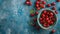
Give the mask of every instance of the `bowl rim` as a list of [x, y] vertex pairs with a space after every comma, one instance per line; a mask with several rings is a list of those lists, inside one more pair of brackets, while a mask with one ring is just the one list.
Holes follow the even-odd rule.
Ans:
[[[54, 27], [56, 24], [58, 20], [56, 13], [54, 12], [55, 11], [48, 8], [43, 8], [45, 9], [41, 9], [37, 17], [37, 22], [38, 24], [41, 28], [47, 30], [45, 29], [50, 29]], [[47, 28], [42, 26], [40, 23], [39, 19], [40, 17], [40, 15], [43, 10], [50, 10], [55, 14], [56, 18], [56, 23], [54, 25]]]

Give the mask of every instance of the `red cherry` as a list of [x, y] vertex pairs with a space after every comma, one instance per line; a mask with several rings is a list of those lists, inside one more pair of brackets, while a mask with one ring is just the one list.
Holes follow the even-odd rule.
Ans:
[[50, 18], [53, 18], [53, 16], [50, 16]]
[[52, 10], [56, 10], [56, 7], [53, 7]]
[[45, 14], [42, 14], [43, 17], [45, 17]]
[[28, 5], [32, 5], [32, 1], [31, 3], [30, 0], [26, 0], [25, 4], [26, 3]]
[[30, 2], [29, 5], [32, 5], [32, 2]]
[[40, 22], [41, 21], [44, 19], [40, 18]]
[[32, 17], [35, 15], [33, 13], [29, 15]]
[[40, 7], [44, 8], [46, 7], [42, 4], [40, 4]]
[[48, 16], [47, 14], [45, 18], [48, 18]]
[[60, 0], [57, 0], [57, 2], [60, 2]]
[[57, 3], [54, 2], [50, 4], [52, 5], [53, 6]]
[[38, 7], [37, 10], [40, 10], [40, 7]]
[[51, 25], [47, 24], [46, 23], [47, 27], [48, 27]]
[[51, 13], [47, 12], [47, 16], [48, 15]]
[[46, 4], [46, 2], [44, 1], [42, 1], [42, 4]]
[[47, 4], [48, 7], [52, 6], [50, 5], [52, 4]]
[[53, 21], [51, 21], [50, 24], [51, 26], [53, 23]]
[[28, 1], [26, 1], [26, 4], [29, 5], [31, 3]]
[[53, 29], [52, 32], [53, 33], [56, 31]]
[[45, 10], [42, 12], [45, 14], [48, 12]]
[[38, 21], [37, 20], [37, 18], [33, 19], [34, 22]]
[[55, 14], [51, 13], [50, 12], [50, 16], [53, 16]]
[[50, 23], [50, 20], [46, 21], [49, 23]]
[[45, 28], [47, 26], [45, 22], [43, 25]]
[[55, 11], [56, 14], [59, 14], [57, 13], [59, 12]]
[[46, 18], [46, 21], [50, 20], [48, 19], [50, 18]]
[[36, 4], [36, 7], [39, 7], [39, 4]]
[[57, 19], [53, 18], [52, 17], [52, 21], [55, 21]]
[[31, 0], [27, 0], [25, 1], [29, 1]]
[[42, 8], [45, 8], [45, 5], [43, 5]]
[[39, 4], [41, 2], [37, 1], [36, 0], [36, 4]]
[[41, 8], [43, 4], [39, 4], [39, 5]]
[[43, 24], [43, 21], [40, 21], [41, 24]]
[[38, 15], [38, 12], [36, 10], [35, 14]]
[[43, 0], [36, 0], [40, 2]]

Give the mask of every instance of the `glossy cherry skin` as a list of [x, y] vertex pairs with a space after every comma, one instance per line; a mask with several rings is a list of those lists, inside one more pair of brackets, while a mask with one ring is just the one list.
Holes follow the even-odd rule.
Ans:
[[39, 4], [36, 4], [36, 8], [39, 7]]
[[46, 2], [44, 1], [42, 1], [42, 4], [46, 4]]
[[41, 4], [38, 5], [42, 8], [45, 8], [45, 5]]
[[45, 14], [48, 12], [45, 10], [42, 12]]
[[37, 10], [40, 10], [40, 7], [37, 7]]
[[52, 10], [56, 10], [56, 7], [52, 7]]
[[41, 2], [37, 1], [36, 0], [36, 4], [39, 4]]
[[40, 2], [43, 0], [36, 0]]
[[54, 5], [57, 3], [53, 2], [51, 4], [52, 6], [56, 6]]
[[32, 5], [32, 2], [28, 1], [24, 2], [28, 5]]
[[33, 13], [29, 15], [32, 17], [35, 15]]
[[28, 1], [24, 2], [28, 5], [31, 3]]
[[57, 13], [59, 12], [55, 11], [56, 14], [59, 14]]
[[36, 10], [35, 14], [38, 15], [38, 12]]
[[55, 0], [58, 2], [60, 2], [60, 0]]
[[51, 5], [52, 4], [47, 4], [47, 7], [50, 7]]

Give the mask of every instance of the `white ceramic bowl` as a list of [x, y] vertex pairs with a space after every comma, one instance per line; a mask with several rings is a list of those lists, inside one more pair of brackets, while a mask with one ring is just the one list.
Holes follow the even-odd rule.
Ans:
[[[48, 8], [43, 8], [45, 9], [41, 9], [39, 12], [38, 17], [37, 15], [37, 20], [38, 24], [41, 28], [47, 30], [45, 29], [50, 29], [54, 27], [56, 25], [57, 21], [57, 16], [54, 11], [55, 10], [52, 10]], [[42, 26], [42, 23], [41, 25], [39, 19], [41, 14], [43, 10], [48, 10], [52, 11], [55, 15], [56, 17], [56, 21], [53, 25], [46, 28], [47, 27]]]

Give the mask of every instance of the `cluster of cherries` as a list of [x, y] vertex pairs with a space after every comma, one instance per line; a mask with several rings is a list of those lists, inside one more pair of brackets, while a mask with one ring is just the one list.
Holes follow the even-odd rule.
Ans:
[[[45, 27], [48, 27], [54, 24], [56, 20], [55, 14], [51, 11], [47, 10], [44, 10], [41, 14], [40, 20], [39, 18], [41, 24]], [[54, 6], [50, 9], [55, 10], [55, 13], [58, 14], [57, 10], [56, 12], [56, 7], [55, 6], [56, 2], [53, 2], [49, 4], [45, 4], [47, 3], [43, 0], [36, 0], [35, 5], [36, 10], [39, 10], [42, 8], [45, 8], [46, 6], [49, 7]], [[31, 6], [32, 4], [32, 2], [30, 0], [26, 0], [25, 3], [27, 5]], [[35, 13], [31, 13], [30, 16], [33, 17], [36, 15], [38, 15], [39, 12], [37, 11]], [[40, 29], [40, 26], [36, 26], [36, 23], [32, 24], [34, 26], [38, 29]], [[36, 22], [37, 20], [37, 18], [34, 18], [33, 21]], [[56, 31], [54, 29], [50, 32], [54, 33]], [[60, 0], [57, 0], [55, 1], [60, 2]], [[46, 14], [47, 14], [47, 15], [46, 16]]]
[[[46, 2], [44, 0], [36, 0], [36, 2], [35, 2], [35, 6], [37, 10], [40, 10], [41, 8], [45, 8], [47, 6], [48, 7], [54, 6], [50, 9], [55, 10], [55, 13], [58, 14], [58, 12], [56, 11], [56, 8], [55, 5], [57, 3], [53, 2], [49, 4], [46, 4]], [[26, 0], [26, 2], [25, 2], [27, 5], [31, 6], [32, 4], [30, 0]], [[32, 13], [30, 14], [31, 17], [34, 17], [35, 15], [38, 15], [39, 12], [37, 11], [35, 13]], [[49, 25], [52, 25], [55, 22], [51, 21], [51, 23], [49, 23], [49, 25], [48, 25], [49, 26]], [[35, 22], [37, 21], [37, 18], [35, 18], [32, 20]], [[54, 14], [51, 12], [51, 15], [53, 15], [53, 16], [49, 16], [53, 18], [54, 17]], [[57, 0], [57, 2], [60, 2], [60, 0]], [[46, 13], [48, 13], [48, 11], [45, 11]], [[33, 26], [36, 26], [33, 24]], [[49, 18], [46, 19], [48, 20]], [[44, 15], [41, 15], [44, 16]], [[48, 17], [48, 16], [47, 17]], [[51, 20], [51, 19], [50, 19]], [[49, 22], [49, 21], [48, 21]], [[45, 25], [44, 26], [45, 26]]]
[[[36, 0], [35, 5], [36, 9], [39, 10], [42, 8], [45, 8], [45, 4], [46, 6], [48, 7], [55, 6], [55, 4], [57, 3], [53, 2], [51, 4], [47, 4], [47, 6], [46, 3], [44, 0]], [[26, 0], [25, 4], [31, 6], [32, 4], [33, 3], [29, 0]], [[55, 10], [57, 8], [54, 7], [51, 9]], [[60, 0], [55, 0], [58, 2], [60, 2]]]
[[46, 2], [41, 0], [36, 0], [35, 5], [36, 9], [39, 10], [41, 9], [39, 8], [45, 8], [45, 6]]
[[39, 19], [40, 23], [41, 24], [45, 27], [49, 27], [49, 26], [53, 25], [56, 20], [56, 16], [55, 15], [52, 11], [48, 10], [43, 10], [41, 14]]
[[[47, 3], [43, 0], [37, 0], [36, 3], [35, 2], [37, 9], [41, 3], [43, 6], [40, 7], [44, 8], [44, 4], [45, 4]], [[26, 0], [25, 4], [26, 2], [26, 4], [31, 6], [32, 4], [33, 3], [29, 0]], [[58, 2], [60, 2], [60, 0], [55, 0]], [[47, 5], [50, 6], [50, 4]], [[54, 4], [54, 3], [53, 2], [53, 4]]]

